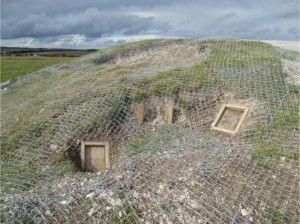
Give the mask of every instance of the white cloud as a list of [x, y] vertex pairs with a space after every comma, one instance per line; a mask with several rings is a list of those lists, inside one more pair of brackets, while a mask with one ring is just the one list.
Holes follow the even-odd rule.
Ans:
[[35, 46], [63, 47], [82, 48], [87, 47], [100, 48], [120, 42], [150, 38], [163, 37], [219, 38], [273, 39], [294, 40], [299, 40], [299, 0], [255, 0], [251, 1], [247, 0], [232, 1], [228, 0], [213, 0], [209, 1], [201, 0], [151, 0], [147, 1], [133, 0], [92, 0], [88, 1], [76, 0], [71, 1], [57, 0], [16, 0], [12, 1], [6, 0], [2, 4], [3, 12], [1, 24], [2, 34], [2, 45]]
[[115, 45], [121, 43], [136, 41], [148, 39], [169, 38], [177, 38], [170, 36], [165, 37], [157, 35], [131, 35], [127, 36], [123, 35], [107, 37], [97, 38], [88, 38], [83, 35], [76, 34], [72, 35], [68, 35], [60, 36], [57, 38], [29, 38], [7, 39], [1, 39], [1, 46], [22, 47], [31, 47], [36, 48], [40, 47], [47, 48], [59, 48], [82, 49], [99, 49]]
[[19, 38], [17, 39], [1, 39], [1, 46], [19, 47], [37, 47], [41, 46], [39, 42], [39, 41], [34, 38]]

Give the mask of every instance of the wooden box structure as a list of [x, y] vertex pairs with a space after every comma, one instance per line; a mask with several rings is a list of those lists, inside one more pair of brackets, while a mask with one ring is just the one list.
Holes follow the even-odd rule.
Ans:
[[84, 171], [95, 172], [103, 171], [106, 170], [110, 169], [109, 148], [109, 143], [107, 142], [86, 142], [82, 141], [81, 144], [81, 166]]
[[231, 134], [236, 134], [238, 131], [244, 120], [249, 109], [249, 108], [243, 106], [227, 104], [228, 105], [223, 105], [216, 118], [212, 125], [212, 129], [220, 131]]

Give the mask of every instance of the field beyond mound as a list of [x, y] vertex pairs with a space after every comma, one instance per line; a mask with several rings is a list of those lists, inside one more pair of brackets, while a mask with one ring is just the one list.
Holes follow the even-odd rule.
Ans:
[[17, 77], [28, 74], [29, 73], [34, 72], [42, 68], [48, 67], [59, 63], [65, 63], [71, 60], [71, 58], [65, 57], [55, 57], [47, 58], [43, 57], [21, 56], [16, 57], [12, 56], [1, 56], [1, 82], [4, 82], [11, 79], [15, 79]]
[[[129, 43], [102, 50], [74, 60], [66, 64], [52, 66], [13, 80], [6, 88], [1, 90], [1, 192], [0, 201], [1, 222], [6, 223], [299, 223], [299, 69], [300, 57], [299, 52], [281, 49], [268, 44], [256, 41], [228, 40], [211, 40], [159, 39]], [[83, 172], [80, 153], [82, 142], [109, 142], [109, 156], [111, 169], [104, 172]], [[234, 136], [210, 128], [223, 104], [232, 104], [246, 106], [249, 110], [238, 132]], [[173, 115], [171, 121], [165, 117], [171, 104]], [[142, 123], [138, 119], [140, 106], [144, 109]]]

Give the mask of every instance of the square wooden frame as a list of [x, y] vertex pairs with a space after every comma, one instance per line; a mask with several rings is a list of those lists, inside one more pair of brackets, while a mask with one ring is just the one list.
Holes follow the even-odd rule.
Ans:
[[[237, 133], [245, 118], [249, 110], [249, 108], [244, 106], [237, 105], [231, 104], [227, 104], [223, 105], [218, 114], [216, 118], [211, 127], [212, 129], [220, 131], [231, 134], [233, 135]], [[240, 111], [244, 112], [243, 113], [237, 125], [233, 131], [228, 129], [217, 127], [217, 126], [222, 119], [224, 114], [225, 114], [226, 109], [230, 109]]]
[[107, 142], [86, 142], [82, 141], [81, 144], [81, 166], [82, 170], [85, 170], [85, 152], [86, 146], [104, 146], [105, 154], [105, 166], [106, 170], [110, 169], [110, 165], [109, 150], [109, 143]]

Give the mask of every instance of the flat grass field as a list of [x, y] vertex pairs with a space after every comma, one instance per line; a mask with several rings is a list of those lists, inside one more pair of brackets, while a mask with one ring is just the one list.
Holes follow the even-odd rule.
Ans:
[[7, 80], [15, 78], [19, 76], [25, 75], [32, 72], [36, 71], [42, 68], [50, 66], [56, 64], [65, 63], [75, 59], [73, 58], [75, 57], [42, 57], [22, 56], [1, 56], [1, 82], [7, 81]]

